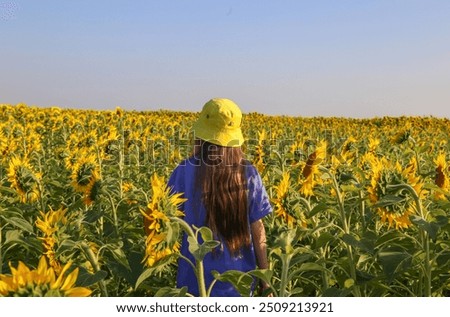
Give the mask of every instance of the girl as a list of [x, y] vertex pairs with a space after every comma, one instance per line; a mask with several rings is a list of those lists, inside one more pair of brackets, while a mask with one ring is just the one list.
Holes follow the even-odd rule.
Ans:
[[[193, 126], [195, 141], [193, 156], [185, 160], [175, 168], [169, 180], [169, 186], [173, 193], [182, 193], [187, 200], [181, 207], [185, 215], [184, 220], [195, 227], [208, 226], [221, 245], [204, 257], [205, 282], [207, 289], [213, 280], [212, 269], [220, 273], [230, 270], [249, 271], [257, 268], [268, 269], [265, 230], [261, 219], [272, 211], [268, 196], [260, 176], [254, 166], [245, 160], [241, 147], [244, 141], [241, 129], [242, 114], [238, 106], [230, 99], [212, 99], [205, 104], [198, 119]], [[178, 263], [177, 280], [177, 287], [187, 286], [189, 293], [198, 296], [199, 292], [196, 278], [193, 269], [184, 259], [180, 258]], [[216, 282], [211, 292], [211, 296], [240, 296], [230, 283]], [[193, 256], [189, 253], [186, 233], [182, 241], [181, 253], [195, 263]]]

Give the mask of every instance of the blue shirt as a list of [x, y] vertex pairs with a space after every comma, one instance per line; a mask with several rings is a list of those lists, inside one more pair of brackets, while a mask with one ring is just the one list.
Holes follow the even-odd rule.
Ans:
[[[169, 180], [168, 185], [171, 189], [173, 193], [183, 193], [183, 197], [187, 199], [181, 206], [180, 209], [185, 215], [184, 220], [191, 225], [198, 227], [206, 226], [206, 210], [201, 201], [201, 194], [199, 189], [195, 187], [195, 171], [199, 161], [192, 157], [178, 164], [174, 170]], [[235, 270], [246, 272], [256, 269], [256, 259], [252, 242], [249, 248], [243, 248], [241, 255], [237, 257], [233, 257], [230, 253], [225, 243], [221, 245], [223, 251], [208, 253], [203, 260], [204, 265], [206, 288], [207, 290], [214, 278], [210, 272], [214, 270], [222, 273], [228, 270]], [[248, 213], [249, 224], [261, 219], [272, 211], [268, 196], [259, 174], [255, 167], [249, 163], [246, 167], [249, 212]], [[193, 269], [189, 263], [181, 257], [178, 262], [177, 281], [177, 287], [187, 286], [190, 294], [197, 296], [199, 295], [197, 280]], [[231, 284], [218, 281], [215, 284], [211, 292], [211, 296], [241, 296]], [[187, 257], [195, 264], [195, 260], [188, 250], [187, 235], [184, 233], [181, 248], [181, 254]]]

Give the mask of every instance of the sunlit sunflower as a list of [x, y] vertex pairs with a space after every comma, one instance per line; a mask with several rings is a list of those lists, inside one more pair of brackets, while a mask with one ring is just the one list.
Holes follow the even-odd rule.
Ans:
[[381, 142], [378, 138], [373, 137], [369, 137], [368, 152], [374, 152], [376, 151], [378, 147]]
[[321, 183], [320, 176], [319, 168], [319, 164], [325, 159], [326, 155], [327, 144], [326, 141], [321, 141], [313, 153], [309, 155], [308, 159], [302, 170], [302, 174], [304, 179], [301, 185], [300, 192], [304, 197], [309, 197], [314, 195], [313, 189], [316, 185]]
[[49, 262], [50, 266], [54, 269], [57, 274], [62, 270], [60, 264], [56, 258], [56, 252], [55, 254], [56, 246], [59, 242], [58, 235], [58, 231], [67, 223], [67, 219], [65, 214], [66, 210], [61, 208], [55, 211], [51, 210], [46, 213], [41, 212], [41, 217], [38, 218], [35, 223], [37, 228], [43, 233], [43, 236], [38, 238], [43, 241], [43, 245], [45, 250], [44, 254], [45, 254]]
[[440, 191], [436, 191], [434, 195], [436, 199], [446, 199], [446, 193], [448, 196], [448, 194], [450, 190], [450, 184], [448, 172], [448, 165], [447, 165], [445, 153], [440, 153], [436, 159], [435, 158], [434, 162], [436, 165], [436, 169], [435, 184], [442, 190]]
[[13, 156], [10, 161], [7, 175], [12, 188], [16, 190], [20, 197], [22, 203], [29, 202], [33, 202], [39, 199], [40, 195], [39, 187], [39, 183], [42, 177], [40, 173], [35, 172], [27, 159], [21, 159]]
[[[178, 206], [187, 200], [183, 198], [181, 193], [171, 195], [170, 190], [165, 184], [164, 178], [158, 177], [155, 173], [151, 179], [152, 197], [145, 210], [140, 210], [144, 217], [144, 229], [147, 235], [144, 263], [150, 267], [170, 254], [175, 253], [179, 251], [179, 243], [176, 236], [171, 239], [167, 239], [169, 227], [172, 224], [167, 216], [182, 216], [183, 214], [178, 210]], [[172, 230], [178, 228], [176, 225]]]
[[253, 159], [253, 163], [259, 172], [261, 173], [264, 171], [265, 167], [264, 159], [265, 155], [264, 150], [264, 144], [267, 139], [267, 134], [265, 129], [261, 130], [263, 131], [257, 131], [258, 137], [258, 143], [255, 147], [254, 157]]
[[103, 159], [108, 159], [113, 153], [119, 149], [119, 147], [117, 143], [119, 139], [119, 135], [116, 128], [117, 127], [111, 126], [109, 128], [108, 126], [106, 133], [100, 135], [98, 142], [98, 146], [100, 150], [100, 157]]
[[64, 266], [58, 275], [52, 267], [48, 267], [46, 257], [42, 256], [36, 269], [32, 270], [20, 261], [16, 269], [10, 264], [11, 274], [0, 274], [0, 296], [19, 297], [85, 297], [90, 295], [92, 291], [84, 287], [76, 287], [75, 285], [78, 275], [79, 270], [76, 268], [68, 274], [68, 270], [72, 267], [70, 262]]
[[353, 136], [351, 136], [347, 138], [347, 139], [343, 144], [341, 148], [340, 155], [340, 159], [349, 164], [352, 162], [356, 155], [356, 150], [355, 146], [356, 140]]
[[34, 131], [28, 131], [27, 135], [25, 137], [25, 141], [26, 147], [23, 151], [28, 155], [34, 152], [38, 152], [42, 150], [42, 136]]
[[122, 118], [124, 114], [124, 110], [122, 109], [118, 106], [117, 106], [115, 110], [115, 114], [116, 114], [118, 118]]
[[293, 227], [296, 221], [296, 219], [291, 215], [290, 215], [286, 205], [287, 205], [287, 198], [288, 192], [290, 185], [290, 172], [283, 172], [282, 177], [278, 185], [274, 186], [276, 195], [272, 200], [274, 207], [275, 215], [281, 219], [286, 223], [288, 227]]
[[[2, 157], [2, 159], [7, 155], [8, 151], [8, 140], [5, 134], [3, 133], [2, 128], [3, 128], [1, 124], [0, 125], [0, 157]], [[0, 160], [0, 164], [1, 162], [3, 160]]]

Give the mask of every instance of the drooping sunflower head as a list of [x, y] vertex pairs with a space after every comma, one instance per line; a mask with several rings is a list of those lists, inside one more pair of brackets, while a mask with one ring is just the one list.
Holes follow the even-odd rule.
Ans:
[[406, 184], [411, 186], [417, 193], [419, 197], [423, 194], [422, 188], [423, 184], [417, 176], [414, 163], [410, 162], [405, 169], [399, 163], [393, 164], [378, 165], [378, 170], [372, 176], [367, 190], [369, 194], [369, 200], [381, 219], [381, 223], [387, 223], [389, 228], [394, 226], [396, 229], [407, 228], [412, 224], [409, 217], [416, 212], [414, 208], [414, 200], [410, 193], [405, 189], [400, 189], [392, 185]]
[[290, 173], [285, 171], [282, 174], [281, 180], [277, 186], [274, 186], [275, 192], [275, 196], [272, 200], [274, 207], [275, 214], [277, 218], [282, 220], [289, 227], [293, 227], [296, 219], [289, 213], [290, 207], [289, 209], [287, 197], [290, 184]]
[[[171, 194], [169, 189], [166, 185], [164, 178], [154, 174], [151, 179], [152, 195], [151, 201], [147, 205], [146, 209], [140, 209], [144, 219], [144, 230], [147, 235], [145, 256], [143, 262], [150, 267], [167, 256], [173, 253], [178, 252], [179, 248], [178, 237], [179, 225], [171, 221], [169, 217], [183, 216], [182, 212], [178, 210], [180, 204], [186, 201], [181, 193]], [[168, 234], [170, 231], [172, 234]]]
[[85, 297], [90, 295], [92, 291], [84, 287], [79, 287], [75, 286], [78, 275], [78, 267], [69, 273], [71, 267], [71, 263], [67, 263], [58, 275], [53, 268], [48, 266], [44, 256], [41, 256], [37, 269], [31, 269], [21, 261], [15, 268], [10, 264], [11, 274], [0, 274], [0, 296], [17, 297], [42, 297], [46, 296], [57, 297]]
[[401, 144], [409, 140], [411, 132], [409, 130], [405, 129], [404, 129], [392, 137], [391, 142], [395, 144]]
[[101, 191], [102, 185], [102, 180], [98, 179], [97, 179], [92, 183], [90, 184], [84, 193], [84, 196], [83, 201], [85, 205], [90, 205], [94, 203], [94, 202], [98, 200]]
[[310, 154], [302, 171], [303, 177], [307, 178], [317, 170], [317, 166], [325, 159], [326, 155], [327, 144], [326, 141], [321, 141], [313, 153]]
[[319, 171], [319, 164], [325, 159], [326, 155], [327, 144], [326, 141], [321, 141], [313, 153], [310, 154], [302, 170], [302, 175], [304, 179], [301, 182], [300, 194], [306, 197], [314, 196], [313, 187], [322, 182], [319, 177], [320, 172]]
[[8, 145], [7, 142], [7, 138], [5, 134], [3, 132], [3, 127], [0, 123], [0, 154], [2, 158], [7, 154]]
[[447, 165], [445, 153], [440, 153], [436, 159], [434, 161], [435, 165], [436, 163], [436, 167], [435, 184], [441, 189], [435, 193], [435, 197], [438, 199], [445, 199], [446, 195], [445, 196], [446, 192], [448, 195], [450, 188], [450, 182], [448, 172], [448, 165]]
[[12, 157], [9, 165], [8, 172], [7, 176], [12, 188], [16, 190], [20, 197], [22, 202], [32, 202], [37, 200], [40, 196], [39, 187], [39, 183], [41, 178], [41, 174], [34, 171], [27, 159], [21, 159], [17, 157]]
[[85, 192], [90, 189], [96, 181], [100, 179], [100, 169], [96, 161], [96, 156], [92, 154], [84, 157], [80, 157], [73, 167], [71, 176], [72, 180], [72, 184], [76, 191], [81, 192]]

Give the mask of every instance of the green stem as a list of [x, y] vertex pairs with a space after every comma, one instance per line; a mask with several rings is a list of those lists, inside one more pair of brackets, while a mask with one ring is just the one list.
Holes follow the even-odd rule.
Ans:
[[365, 211], [365, 205], [362, 194], [362, 193], [361, 189], [358, 193], [360, 201], [360, 207], [362, 223], [362, 230], [364, 234], [366, 232], [366, 228]]
[[[202, 260], [198, 260], [196, 259], [195, 267], [195, 271], [197, 279], [199, 292], [199, 296], [202, 297], [207, 297], [208, 294], [206, 289], [206, 285], [204, 273], [204, 267], [203, 262]], [[170, 220], [178, 223], [186, 233], [188, 236], [197, 239], [195, 232], [192, 229], [187, 222], [177, 217], [169, 217]]]
[[[322, 167], [321, 170], [327, 174], [332, 179], [333, 187], [336, 193], [336, 198], [338, 203], [341, 221], [343, 226], [343, 229], [346, 234], [350, 234], [349, 225], [345, 214], [344, 201], [341, 193], [339, 189], [339, 186], [335, 177], [331, 173], [328, 169]], [[349, 244], [345, 244], [348, 256], [349, 261], [350, 275], [354, 282], [353, 288], [355, 296], [362, 297], [360, 288], [357, 284], [356, 269], [354, 257], [353, 252], [353, 248]]]
[[[425, 296], [430, 297], [432, 293], [432, 289], [431, 282], [432, 276], [431, 272], [432, 270], [430, 256], [430, 238], [428, 232], [422, 228], [418, 227], [420, 233], [421, 239], [422, 248], [425, 252], [424, 275], [425, 283], [424, 290]], [[397, 185], [389, 185], [388, 188], [396, 189], [400, 190], [405, 189], [409, 191], [415, 201], [416, 209], [421, 218], [426, 221], [427, 216], [424, 212], [422, 205], [421, 200], [414, 188], [408, 184], [399, 184]]]
[[197, 277], [199, 289], [199, 296], [202, 297], [207, 297], [206, 286], [204, 275], [204, 270], [203, 261], [196, 261], [196, 265]]
[[290, 258], [288, 256], [283, 258], [282, 259], [282, 266], [283, 264], [282, 270], [281, 279], [279, 296], [282, 297], [284, 297], [286, 292], [286, 288], [288, 283], [288, 274], [290, 262]]
[[[92, 250], [87, 244], [86, 242], [81, 242], [80, 246], [84, 253], [87, 259], [91, 264], [93, 268], [95, 273], [101, 270], [96, 257]], [[98, 283], [103, 297], [108, 297], [108, 293], [106, 285], [104, 280], [100, 280]]]
[[123, 187], [124, 167], [124, 151], [125, 146], [124, 141], [125, 143], [123, 124], [122, 118], [120, 118], [119, 121], [120, 138], [119, 147], [119, 165], [119, 181], [120, 199], [124, 198], [123, 197]]
[[[322, 289], [325, 290], [329, 288], [329, 279], [328, 272], [327, 270], [323, 270], [321, 275], [322, 279]], [[326, 247], [322, 247], [320, 248], [321, 258], [322, 258], [324, 263], [326, 263], [327, 253]], [[324, 267], [326, 267], [325, 264]]]
[[113, 215], [114, 223], [116, 234], [120, 233], [119, 232], [119, 227], [117, 213], [117, 207], [114, 203], [113, 197], [108, 193], [107, 194], [107, 195], [109, 199], [111, 206]]

